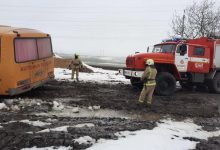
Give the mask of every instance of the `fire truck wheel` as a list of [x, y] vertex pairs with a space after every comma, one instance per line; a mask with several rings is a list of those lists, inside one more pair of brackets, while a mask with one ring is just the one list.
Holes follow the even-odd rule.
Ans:
[[171, 95], [174, 93], [176, 86], [176, 80], [173, 75], [167, 72], [162, 72], [157, 75], [157, 79], [156, 79], [157, 81], [156, 92], [158, 95], [162, 95], [166, 96]]
[[216, 93], [220, 93], [220, 73], [217, 73], [213, 79], [213, 80], [210, 81], [208, 85], [210, 91]]

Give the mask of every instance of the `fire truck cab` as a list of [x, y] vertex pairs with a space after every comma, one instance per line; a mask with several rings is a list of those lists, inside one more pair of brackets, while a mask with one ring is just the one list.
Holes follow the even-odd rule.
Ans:
[[132, 86], [138, 86], [142, 85], [140, 78], [145, 68], [145, 61], [148, 59], [153, 59], [158, 72], [156, 79], [157, 83], [156, 88], [156, 93], [160, 95], [171, 95], [174, 93], [176, 86], [176, 81], [179, 81], [180, 85], [185, 88], [189, 88], [200, 85], [206, 86], [211, 92], [220, 93], [220, 36], [214, 36], [210, 37], [203, 37], [196, 39], [177, 39], [177, 38], [166, 40], [158, 44], [154, 45], [152, 52], [144, 53], [138, 53], [134, 55], [131, 55], [126, 58], [126, 67], [118, 71], [128, 79], [130, 79]]

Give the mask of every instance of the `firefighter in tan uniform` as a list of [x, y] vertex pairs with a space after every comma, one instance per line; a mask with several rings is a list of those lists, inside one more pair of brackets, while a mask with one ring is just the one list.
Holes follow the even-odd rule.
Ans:
[[143, 104], [145, 100], [145, 97], [147, 97], [147, 105], [151, 106], [152, 101], [152, 97], [155, 89], [156, 83], [155, 79], [156, 77], [157, 71], [154, 65], [154, 61], [152, 59], [148, 59], [146, 62], [146, 66], [147, 65], [145, 70], [143, 74], [142, 75], [141, 79], [143, 82], [144, 83], [142, 91], [141, 91], [138, 103], [141, 104]]
[[72, 74], [71, 79], [74, 79], [75, 72], [76, 74], [76, 80], [79, 81], [79, 69], [82, 68], [82, 63], [79, 57], [79, 55], [75, 54], [74, 53], [74, 57], [72, 61], [71, 62], [70, 67], [72, 70]]

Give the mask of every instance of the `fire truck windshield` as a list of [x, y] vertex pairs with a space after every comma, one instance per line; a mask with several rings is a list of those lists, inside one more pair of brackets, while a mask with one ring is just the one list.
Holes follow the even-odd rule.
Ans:
[[174, 44], [168, 44], [164, 45], [155, 45], [152, 52], [155, 53], [173, 53], [175, 51], [176, 45]]

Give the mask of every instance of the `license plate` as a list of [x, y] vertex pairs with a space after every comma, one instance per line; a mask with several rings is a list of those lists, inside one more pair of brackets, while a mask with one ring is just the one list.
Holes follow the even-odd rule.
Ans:
[[127, 76], [131, 76], [131, 71], [129, 70], [124, 70], [124, 75]]

